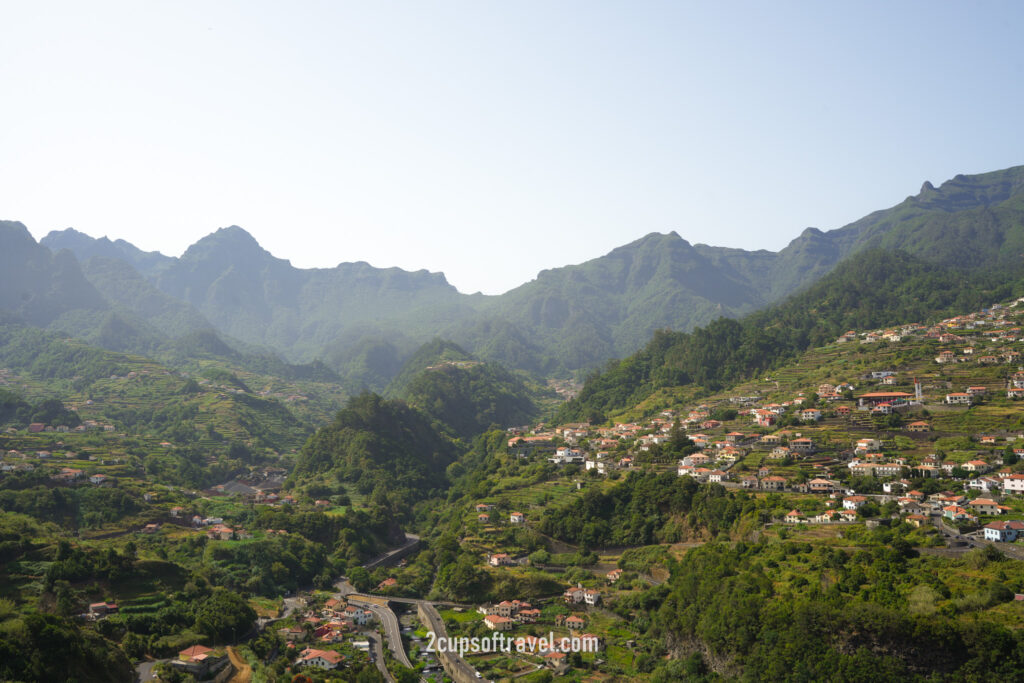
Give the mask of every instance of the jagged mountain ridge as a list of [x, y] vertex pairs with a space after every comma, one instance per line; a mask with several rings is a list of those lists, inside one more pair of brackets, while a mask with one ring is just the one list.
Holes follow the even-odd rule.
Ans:
[[[779, 252], [692, 245], [675, 233], [653, 233], [591, 261], [541, 272], [537, 278], [500, 296], [462, 295], [440, 273], [375, 268], [365, 263], [342, 263], [334, 268], [299, 269], [267, 252], [241, 227], [224, 228], [202, 239], [177, 258], [154, 256], [120, 241], [94, 240], [74, 231], [53, 232], [41, 241], [53, 250], [68, 248], [84, 260], [101, 254], [129, 263], [160, 291], [191, 307], [223, 334], [271, 349], [296, 362], [323, 358], [336, 368], [365, 368], [363, 382], [377, 386], [419, 345], [437, 336], [455, 341], [474, 355], [542, 375], [584, 370], [639, 349], [657, 329], [687, 330], [720, 317], [736, 317], [778, 301], [825, 275], [846, 257], [868, 248], [898, 249], [943, 266], [970, 268], [1012, 261], [1024, 252], [1024, 166], [973, 176], [958, 176], [937, 188], [926, 182], [918, 194], [891, 208], [875, 212], [840, 229], [825, 232], [809, 227]], [[380, 367], [364, 367], [375, 357]]]
[[3, 284], [0, 288], [0, 308], [33, 325], [46, 326], [58, 321], [62, 316], [78, 311], [86, 311], [94, 315], [108, 311], [111, 307], [85, 277], [74, 255], [69, 251], [53, 252], [35, 241], [25, 226], [16, 222], [0, 221], [0, 270], [3, 274]]

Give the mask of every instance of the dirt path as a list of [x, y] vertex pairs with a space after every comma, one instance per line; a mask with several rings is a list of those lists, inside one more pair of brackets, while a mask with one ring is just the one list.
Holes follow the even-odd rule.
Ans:
[[235, 669], [235, 674], [229, 679], [229, 683], [250, 683], [252, 675], [252, 669], [248, 664], [238, 653], [234, 647], [228, 647], [227, 650], [231, 663]]

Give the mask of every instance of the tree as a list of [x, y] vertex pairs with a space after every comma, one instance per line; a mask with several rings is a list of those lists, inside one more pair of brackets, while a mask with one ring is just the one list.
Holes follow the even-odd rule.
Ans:
[[550, 553], [546, 549], [541, 549], [536, 551], [529, 556], [530, 565], [545, 565], [549, 563], [551, 559]]
[[121, 643], [122, 648], [129, 657], [134, 660], [140, 659], [145, 655], [147, 643], [146, 639], [136, 633], [129, 631], [125, 635]]
[[230, 638], [232, 642], [249, 631], [256, 618], [255, 612], [241, 596], [222, 588], [216, 588], [210, 596], [200, 604], [196, 611], [195, 629], [218, 641], [225, 642]]
[[368, 571], [362, 567], [354, 567], [349, 570], [347, 578], [352, 585], [358, 590], [362, 592], [368, 591], [372, 586], [372, 580]]
[[62, 580], [55, 581], [56, 606], [58, 613], [64, 616], [70, 615], [74, 610], [74, 597], [68, 581]]

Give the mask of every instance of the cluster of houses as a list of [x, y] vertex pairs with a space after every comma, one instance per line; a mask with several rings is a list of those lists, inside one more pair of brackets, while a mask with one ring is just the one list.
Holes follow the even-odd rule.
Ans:
[[[86, 459], [90, 461], [100, 461], [99, 457], [95, 455], [81, 457], [73, 451], [57, 452], [42, 449], [31, 452], [23, 452], [12, 449], [0, 454], [0, 474], [30, 472], [36, 470], [35, 460], [40, 465], [49, 468], [51, 481], [69, 485], [88, 483], [95, 486], [113, 485], [113, 479], [107, 475], [95, 472], [88, 473], [80, 468], [47, 464], [62, 460], [71, 460]], [[104, 465], [120, 463], [120, 459], [108, 459], [98, 463]]]
[[[310, 639], [326, 645], [339, 643], [345, 640], [346, 636], [371, 623], [373, 616], [372, 611], [348, 603], [343, 598], [329, 598], [320, 610], [308, 610], [299, 617], [295, 626], [289, 626], [278, 629], [278, 633], [288, 644], [289, 648], [296, 649], [297, 643]], [[296, 665], [325, 669], [336, 669], [344, 657], [334, 651], [307, 647], [300, 651]]]
[[[623, 445], [635, 446], [643, 452], [655, 445], [666, 443], [670, 438], [670, 433], [677, 420], [685, 427], [693, 423], [688, 419], [679, 419], [676, 411], [668, 410], [643, 424], [633, 423], [617, 423], [610, 427], [595, 428], [588, 423], [572, 423], [549, 429], [543, 423], [528, 432], [527, 428], [509, 428], [508, 448], [522, 457], [537, 449], [544, 449], [550, 452], [549, 461], [558, 465], [580, 464], [603, 473], [608, 469], [631, 466], [632, 460], [612, 462], [609, 452]], [[588, 446], [585, 450], [581, 445], [585, 440]], [[565, 446], [555, 446], [560, 440]], [[706, 422], [708, 413], [703, 416]]]
[[[916, 490], [906, 490], [911, 484], [908, 480], [891, 481], [886, 487], [886, 492], [892, 495], [879, 497], [880, 501], [895, 499], [898, 505], [901, 517], [915, 526], [921, 526], [931, 517], [941, 517], [953, 523], [977, 523], [982, 516], [998, 516], [1010, 512], [1011, 508], [1001, 503], [998, 496], [990, 496], [968, 499], [965, 495], [951, 491], [944, 491], [928, 495]], [[807, 516], [796, 510], [790, 511], [782, 520], [788, 523], [827, 523], [857, 520], [859, 510], [871, 500], [871, 496], [859, 495], [849, 491], [836, 490], [828, 504], [831, 508], [841, 502], [841, 507], [830, 509], [816, 516]], [[1024, 475], [1011, 475], [1019, 478], [1024, 482]]]
[[[573, 637], [579, 642], [583, 642], [588, 651], [597, 652], [602, 646], [602, 639], [598, 635], [582, 632], [587, 624], [586, 615], [581, 613], [557, 614], [554, 621], [556, 626], [563, 626], [570, 631], [572, 638], [552, 643], [531, 635], [520, 636], [513, 641], [517, 650], [535, 654], [541, 657], [545, 665], [560, 674], [569, 668], [567, 654], [572, 649], [571, 642]], [[484, 626], [493, 631], [510, 631], [518, 624], [534, 624], [541, 618], [541, 611], [526, 602], [515, 600], [495, 604], [481, 605], [477, 611], [484, 615]], [[571, 605], [582, 604], [596, 605], [600, 598], [600, 593], [591, 589], [569, 588], [565, 594], [566, 603]]]
[[[867, 331], [859, 333], [853, 330], [848, 331], [836, 339], [836, 343], [846, 343], [858, 341], [863, 344], [882, 342], [900, 343], [910, 338], [936, 339], [940, 344], [951, 344], [966, 341], [966, 334], [976, 335], [976, 331], [981, 331], [980, 338], [997, 343], [1010, 343], [1021, 339], [1021, 328], [1012, 321], [1013, 310], [1024, 302], [1023, 297], [1007, 305], [995, 304], [986, 309], [968, 314], [948, 318], [930, 326], [914, 323], [892, 328]], [[975, 347], [969, 346], [963, 350], [963, 355], [970, 356], [975, 354]], [[1014, 362], [1019, 359], [1019, 355], [1005, 362]], [[956, 330], [965, 334], [955, 334]]]
[[[91, 431], [98, 431], [111, 432], [115, 431], [115, 427], [111, 424], [101, 423], [95, 420], [89, 419], [72, 428], [66, 425], [48, 425], [44, 423], [35, 422], [28, 425], [25, 431], [32, 434], [45, 433], [85, 433]], [[17, 433], [18, 429], [8, 429], [8, 433]]]
[[[934, 514], [958, 521], [971, 521], [1006, 508], [998, 504], [998, 493], [1024, 493], [1024, 476], [1004, 470], [995, 475], [991, 471], [1002, 464], [997, 456], [953, 462], [930, 456], [920, 461], [882, 454], [882, 445], [872, 438], [858, 441], [851, 452], [825, 445], [826, 455], [817, 455], [819, 447], [811, 438], [786, 431], [763, 435], [731, 432], [722, 436], [707, 436], [723, 424], [712, 417], [714, 410], [710, 405], [699, 405], [691, 409], [667, 410], [648, 420], [597, 428], [586, 423], [510, 431], [509, 448], [523, 455], [537, 448], [551, 448], [551, 462], [582, 465], [603, 474], [618, 468], [631, 467], [636, 453], [670, 441], [678, 428], [683, 428], [691, 442], [702, 449], [677, 461], [677, 474], [706, 482], [735, 482], [744, 488], [773, 491], [790, 490], [851, 497], [831, 468], [842, 465], [850, 476], [879, 478], [899, 490], [899, 477], [941, 478], [959, 470], [973, 476], [966, 487], [989, 495], [974, 502], [940, 501], [934, 510], [926, 500], [920, 512], [907, 503], [908, 516]], [[924, 402], [923, 385], [914, 377], [911, 390], [899, 391], [895, 385], [910, 384], [909, 377], [901, 381], [897, 371], [878, 369], [859, 378], [879, 385], [849, 401], [857, 387], [848, 381], [818, 385], [813, 406], [802, 393], [786, 401], [768, 402], [758, 395], [729, 397], [729, 401], [762, 432], [783, 420], [814, 425], [829, 415], [849, 416], [853, 424], [864, 420], [855, 413], [886, 416]], [[909, 324], [893, 328], [863, 332], [849, 331], [836, 341], [842, 343], [904, 342], [910, 339], [930, 339], [947, 346], [935, 359], [938, 363], [973, 362], [983, 365], [1021, 362], [1022, 354], [1004, 345], [1024, 340], [1024, 334], [1015, 320], [1024, 297], [1008, 305], [997, 305], [971, 314], [949, 318], [933, 325]], [[753, 450], [767, 450], [766, 462], [803, 460], [815, 470], [810, 481], [791, 482], [765, 466], [744, 476], [736, 476], [733, 466]], [[1002, 388], [976, 381], [938, 396], [945, 404], [969, 406]], [[1007, 398], [1024, 398], [1024, 367], [1009, 376], [1005, 390]], [[842, 509], [829, 510], [822, 521], [856, 517], [856, 509], [843, 504]], [[917, 420], [903, 426], [911, 434], [928, 433], [933, 429], [927, 420]], [[996, 445], [995, 437], [979, 436], [982, 444]], [[623, 443], [627, 446], [627, 457], [621, 456]], [[803, 517], [792, 513], [790, 521]]]
[[541, 611], [524, 601], [514, 600], [477, 607], [479, 613], [484, 614], [484, 623], [487, 628], [494, 631], [505, 631], [510, 630], [517, 624], [526, 624], [535, 623], [540, 617]]

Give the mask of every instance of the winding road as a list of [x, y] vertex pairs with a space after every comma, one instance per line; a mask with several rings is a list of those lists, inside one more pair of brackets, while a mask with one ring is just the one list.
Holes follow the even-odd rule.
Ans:
[[363, 607], [373, 612], [383, 626], [389, 648], [396, 659], [407, 667], [412, 668], [412, 664], [406, 654], [402, 640], [400, 627], [397, 617], [387, 604], [387, 598], [357, 594], [352, 594], [347, 597], [349, 604]]

